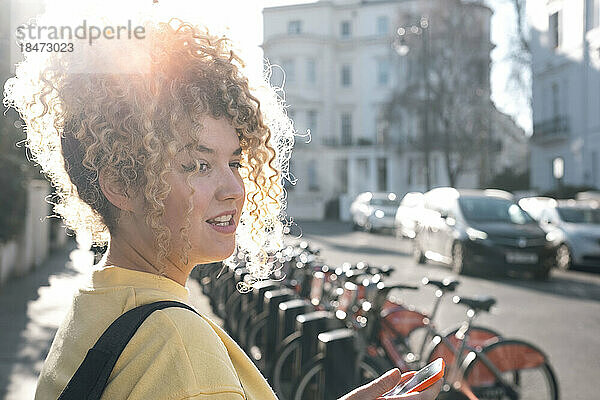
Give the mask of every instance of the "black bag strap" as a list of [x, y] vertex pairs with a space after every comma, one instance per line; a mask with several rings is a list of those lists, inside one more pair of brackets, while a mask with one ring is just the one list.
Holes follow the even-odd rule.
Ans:
[[170, 307], [178, 307], [185, 308], [199, 315], [197, 311], [188, 305], [177, 301], [159, 301], [134, 308], [126, 312], [119, 317], [108, 327], [95, 344], [88, 352], [82, 363], [57, 400], [97, 400], [101, 397], [110, 375], [120, 355], [132, 337], [147, 317], [154, 311]]

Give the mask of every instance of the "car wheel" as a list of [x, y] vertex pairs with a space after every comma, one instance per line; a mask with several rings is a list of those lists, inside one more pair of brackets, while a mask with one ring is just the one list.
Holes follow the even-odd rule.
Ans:
[[565, 271], [571, 269], [572, 265], [572, 258], [570, 250], [567, 245], [563, 243], [558, 248], [556, 254], [556, 264], [559, 269]]
[[550, 269], [548, 268], [544, 268], [535, 272], [534, 273], [534, 278], [538, 280], [548, 280], [550, 275]]
[[413, 243], [413, 255], [414, 259], [417, 264], [425, 264], [427, 260], [423, 252], [420, 248], [416, 239]]
[[457, 274], [462, 274], [464, 275], [470, 272], [466, 265], [465, 254], [465, 249], [463, 244], [457, 241], [452, 248], [452, 270]]
[[364, 230], [369, 233], [373, 231], [373, 229], [372, 224], [368, 221], [367, 221], [364, 226]]
[[403, 239], [403, 237], [402, 232], [400, 227], [395, 227], [395, 237], [398, 239]]
[[357, 222], [353, 220], [352, 225], [352, 230], [355, 231], [359, 230], [360, 226], [356, 223]]

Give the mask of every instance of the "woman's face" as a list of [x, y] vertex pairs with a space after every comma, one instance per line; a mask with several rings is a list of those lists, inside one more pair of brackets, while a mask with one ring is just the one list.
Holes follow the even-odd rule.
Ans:
[[[172, 245], [171, 261], [177, 262], [184, 244], [179, 231], [185, 225], [190, 196], [193, 203], [193, 210], [190, 215], [189, 241], [192, 247], [188, 252], [190, 265], [219, 261], [229, 257], [235, 249], [235, 232], [238, 225], [245, 198], [245, 189], [239, 170], [241, 155], [241, 150], [237, 133], [225, 119], [218, 120], [208, 117], [202, 121], [203, 129], [199, 140], [187, 145], [185, 150], [178, 153], [172, 165], [174, 172], [168, 174], [167, 180], [172, 189], [165, 203], [164, 222], [171, 231]], [[200, 169], [188, 179], [194, 190], [193, 194], [186, 182], [190, 171], [194, 170], [196, 160]]]

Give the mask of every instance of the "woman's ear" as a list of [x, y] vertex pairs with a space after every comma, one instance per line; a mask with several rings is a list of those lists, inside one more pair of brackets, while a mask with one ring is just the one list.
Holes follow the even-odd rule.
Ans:
[[117, 208], [124, 211], [134, 211], [134, 204], [133, 200], [122, 187], [122, 185], [114, 180], [107, 177], [104, 170], [101, 170], [99, 174], [99, 181], [100, 187], [104, 195], [110, 203], [111, 203]]

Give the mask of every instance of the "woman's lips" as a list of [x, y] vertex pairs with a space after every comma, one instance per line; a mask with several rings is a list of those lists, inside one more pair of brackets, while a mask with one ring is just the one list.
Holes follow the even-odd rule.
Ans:
[[224, 225], [222, 226], [213, 224], [205, 221], [209, 226], [218, 232], [222, 233], [227, 234], [235, 233], [236, 229], [237, 226], [234, 218], [231, 218], [228, 225]]

